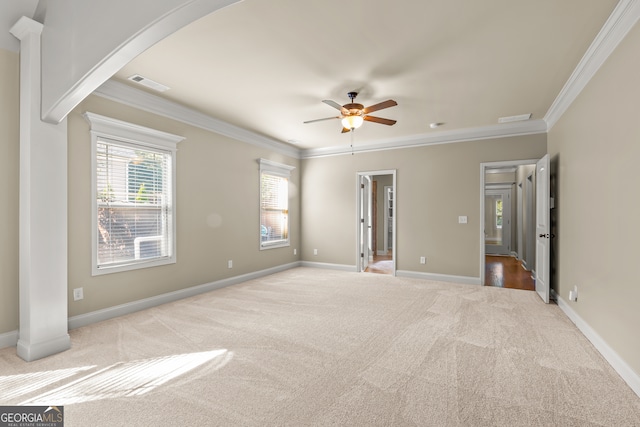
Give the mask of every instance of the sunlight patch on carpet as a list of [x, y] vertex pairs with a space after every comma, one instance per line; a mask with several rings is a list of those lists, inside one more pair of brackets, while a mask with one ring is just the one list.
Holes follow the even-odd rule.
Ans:
[[58, 381], [68, 378], [82, 372], [95, 368], [95, 366], [85, 366], [83, 367], [73, 368], [13, 375], [7, 376], [0, 376], [0, 401], [5, 401], [34, 392], [39, 389], [43, 388]]
[[117, 363], [87, 375], [77, 380], [22, 403], [19, 405], [40, 405], [44, 402], [54, 402], [58, 405], [65, 405], [98, 400], [125, 397], [141, 396], [174, 379], [208, 362], [216, 361], [215, 370], [219, 369], [232, 359], [233, 354], [225, 349], [218, 350], [183, 354]]

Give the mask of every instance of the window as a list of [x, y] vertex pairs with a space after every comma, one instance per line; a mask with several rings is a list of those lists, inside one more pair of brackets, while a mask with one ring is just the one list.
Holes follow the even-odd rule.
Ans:
[[93, 275], [175, 263], [175, 205], [174, 201], [176, 144], [183, 138], [177, 136], [89, 113], [84, 114], [91, 125], [92, 145], [92, 190], [93, 194], [92, 243]]
[[503, 202], [502, 198], [496, 200], [495, 205], [496, 229], [500, 229], [502, 228], [503, 220]]
[[260, 248], [265, 249], [277, 247], [289, 246], [290, 242], [289, 233], [289, 209], [288, 186], [290, 174], [294, 167], [277, 163], [260, 158]]

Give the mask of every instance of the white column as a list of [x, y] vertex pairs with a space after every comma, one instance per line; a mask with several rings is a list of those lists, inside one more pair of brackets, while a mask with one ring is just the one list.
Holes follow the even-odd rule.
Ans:
[[67, 283], [67, 126], [66, 119], [56, 125], [43, 122], [40, 115], [41, 97], [41, 33], [44, 25], [23, 16], [11, 29], [11, 33], [21, 41], [20, 58], [20, 189], [19, 208], [19, 285], [20, 321], [17, 353], [23, 359], [31, 361], [69, 349], [67, 301], [68, 288]]

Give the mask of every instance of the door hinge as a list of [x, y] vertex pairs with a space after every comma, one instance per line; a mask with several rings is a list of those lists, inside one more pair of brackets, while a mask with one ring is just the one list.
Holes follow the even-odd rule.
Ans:
[[364, 253], [362, 253], [360, 254], [361, 258], [364, 258]]
[[362, 223], [364, 223], [364, 218], [361, 218], [360, 221]]
[[364, 184], [360, 184], [360, 188], [363, 189], [365, 188], [365, 185]]

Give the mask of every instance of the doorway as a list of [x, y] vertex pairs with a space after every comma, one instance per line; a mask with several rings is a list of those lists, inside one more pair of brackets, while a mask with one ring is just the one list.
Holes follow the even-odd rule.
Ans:
[[481, 227], [480, 234], [481, 248], [480, 261], [481, 269], [480, 273], [482, 285], [521, 289], [534, 290], [535, 258], [531, 245], [536, 242], [530, 230], [535, 230], [535, 173], [537, 160], [513, 161], [485, 163], [481, 164]]
[[506, 185], [502, 186], [491, 186], [487, 185], [485, 188], [485, 253], [493, 255], [510, 255], [512, 242], [511, 235], [511, 186]]
[[396, 170], [382, 170], [380, 171], [357, 172], [357, 271], [395, 275], [396, 269], [396, 258], [395, 254], [396, 242], [396, 217], [397, 205]]

